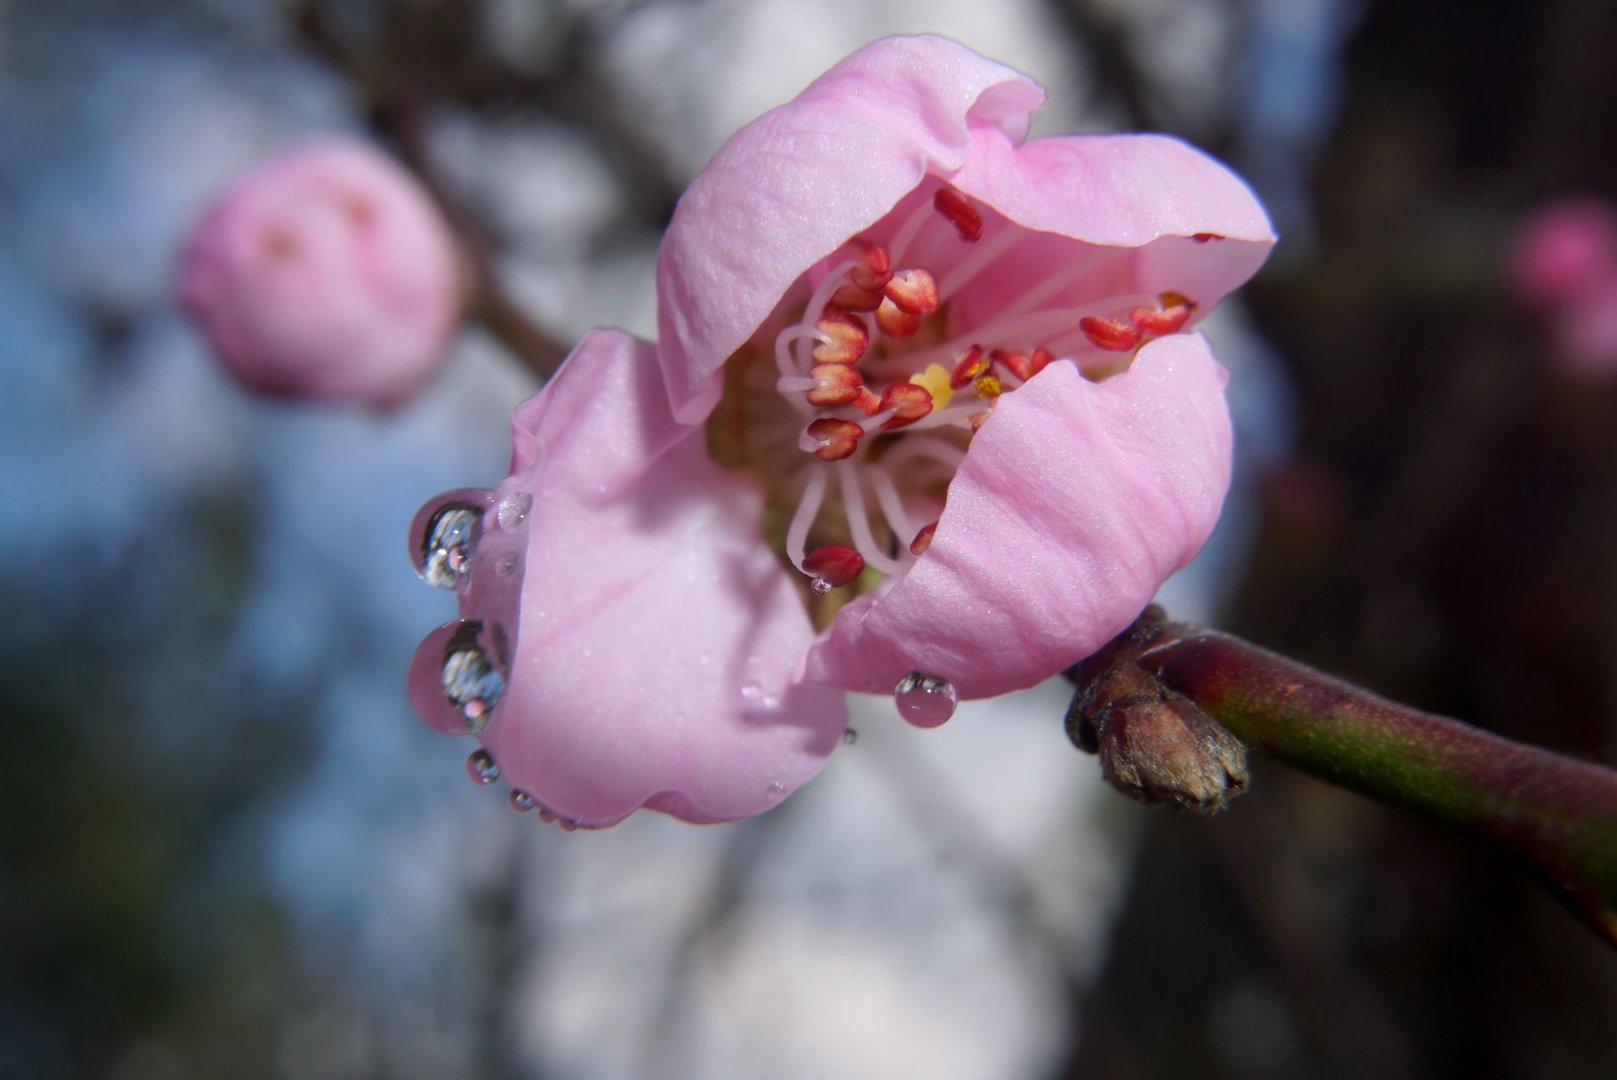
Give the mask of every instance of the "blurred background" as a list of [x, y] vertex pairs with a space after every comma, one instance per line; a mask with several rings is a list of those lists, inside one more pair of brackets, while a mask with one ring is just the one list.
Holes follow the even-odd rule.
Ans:
[[[404, 697], [402, 670], [420, 636], [451, 616], [451, 600], [415, 580], [403, 543], [410, 516], [432, 494], [504, 475], [509, 410], [536, 387], [507, 349], [524, 324], [566, 343], [597, 323], [653, 333], [655, 244], [681, 189], [726, 135], [868, 40], [893, 32], [940, 31], [1032, 75], [1050, 90], [1035, 133], [1151, 129], [1178, 133], [1229, 161], [1260, 192], [1284, 238], [1261, 276], [1207, 328], [1230, 368], [1242, 459], [1229, 513], [1207, 554], [1163, 592], [1172, 615], [1215, 623], [1422, 707], [1559, 750], [1617, 763], [1617, 374], [1568, 367], [1549, 323], [1511, 300], [1503, 269], [1513, 230], [1535, 208], [1570, 193], [1617, 196], [1617, 4], [1328, 0], [356, 0], [65, 0], [0, 3], [0, 709], [0, 1076], [21, 1078], [378, 1077], [1607, 1077], [1617, 1075], [1617, 958], [1503, 859], [1466, 840], [1258, 760], [1250, 795], [1215, 820], [1139, 808], [1108, 789], [1061, 734], [1062, 684], [969, 708], [934, 733], [907, 728], [884, 700], [856, 706], [857, 738], [777, 813], [705, 830], [644, 813], [608, 833], [561, 835], [463, 777], [466, 746], [421, 726]], [[432, 390], [390, 416], [258, 401], [225, 380], [171, 302], [174, 258], [192, 220], [224, 183], [270, 153], [331, 130], [367, 135], [410, 163], [452, 208], [492, 287]]]

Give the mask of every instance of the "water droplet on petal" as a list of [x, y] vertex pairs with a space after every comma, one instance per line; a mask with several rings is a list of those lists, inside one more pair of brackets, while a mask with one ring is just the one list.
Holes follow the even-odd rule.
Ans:
[[762, 700], [764, 696], [763, 689], [759, 684], [753, 682], [749, 682], [742, 685], [740, 692], [744, 701], [751, 703], [756, 703]]
[[849, 727], [843, 731], [840, 742], [844, 745], [852, 745], [856, 743], [858, 739], [858, 732], [855, 728]]
[[533, 496], [525, 492], [513, 492], [501, 498], [496, 510], [496, 519], [501, 529], [508, 530], [516, 529], [526, 521], [533, 503]]
[[529, 793], [520, 789], [512, 789], [508, 796], [508, 803], [511, 809], [520, 814], [534, 809], [535, 801]]
[[768, 783], [766, 790], [768, 795], [773, 798], [777, 798], [783, 796], [785, 792], [785, 787], [780, 781], [772, 781]]
[[423, 580], [436, 587], [450, 589], [461, 588], [470, 574], [472, 557], [481, 531], [482, 507], [477, 500], [482, 492], [466, 490], [446, 493], [422, 507], [412, 526], [412, 561]]
[[556, 824], [561, 831], [571, 833], [579, 828], [580, 822], [574, 819], [562, 818], [558, 818]]
[[557, 815], [543, 805], [537, 805], [538, 817], [541, 823], [546, 824], [550, 824], [557, 821]]
[[498, 557], [493, 564], [496, 575], [502, 578], [507, 578], [515, 571], [518, 561], [517, 556], [513, 554], [505, 554]]
[[499, 778], [500, 770], [492, 756], [484, 749], [478, 749], [470, 754], [466, 763], [467, 774], [474, 783], [480, 786], [486, 786]]
[[441, 673], [442, 689], [447, 700], [464, 720], [466, 732], [476, 735], [486, 726], [490, 714], [505, 689], [505, 681], [490, 661], [488, 655], [478, 643], [483, 623], [474, 620], [465, 622], [446, 646]]
[[810, 586], [811, 591], [817, 595], [822, 596], [829, 594], [833, 588], [831, 582], [824, 578], [820, 577], [816, 577], [811, 580]]
[[[451, 622], [439, 627], [421, 641], [410, 663], [407, 682], [410, 699], [421, 719], [435, 730], [452, 735], [477, 734], [486, 725], [491, 711], [504, 690], [504, 678], [489, 664], [489, 653], [484, 649], [483, 623], [475, 619]], [[495, 649], [499, 648], [500, 636], [494, 636]]]
[[915, 726], [923, 728], [936, 728], [951, 718], [958, 702], [958, 695], [954, 687], [944, 679], [912, 671], [899, 680], [894, 692], [895, 705], [903, 719]]

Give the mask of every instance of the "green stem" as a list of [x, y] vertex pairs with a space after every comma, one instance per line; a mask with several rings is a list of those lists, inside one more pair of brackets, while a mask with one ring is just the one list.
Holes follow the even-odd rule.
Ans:
[[[1483, 835], [1518, 855], [1610, 944], [1617, 945], [1617, 771], [1504, 739], [1461, 722], [1406, 707], [1226, 634], [1188, 625], [1160, 623], [1133, 654], [1133, 661], [1167, 687], [1184, 694], [1246, 744], [1322, 779]], [[1148, 611], [1148, 624], [1161, 616]]]

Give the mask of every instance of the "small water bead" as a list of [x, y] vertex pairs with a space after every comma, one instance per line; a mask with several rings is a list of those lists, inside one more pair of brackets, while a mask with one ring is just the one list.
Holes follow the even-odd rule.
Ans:
[[843, 731], [840, 742], [844, 745], [852, 745], [856, 743], [859, 736], [858, 732], [855, 728], [849, 727]]
[[821, 577], [816, 577], [811, 580], [810, 585], [811, 590], [817, 595], [822, 596], [828, 595], [833, 589], [831, 582]]
[[497, 780], [500, 775], [499, 767], [491, 755], [485, 749], [478, 749], [470, 754], [466, 762], [466, 771], [471, 780], [479, 786], [485, 786]]
[[533, 504], [533, 496], [525, 492], [513, 492], [500, 500], [496, 510], [496, 519], [501, 529], [508, 530], [518, 528], [526, 521]]
[[486, 725], [490, 714], [504, 691], [505, 682], [477, 641], [483, 627], [480, 622], [467, 621], [448, 642], [441, 672], [441, 682], [445, 697], [465, 722], [469, 734], [478, 734]]
[[424, 581], [438, 588], [453, 589], [459, 587], [469, 574], [472, 556], [481, 527], [482, 509], [468, 503], [450, 502], [437, 509], [424, 529], [420, 552], [421, 560], [419, 571]]
[[938, 677], [912, 671], [899, 680], [894, 691], [895, 704], [902, 718], [912, 725], [923, 728], [935, 728], [949, 720], [954, 713], [958, 702], [958, 694], [952, 684]]
[[508, 796], [508, 803], [511, 809], [519, 814], [529, 812], [535, 808], [535, 801], [529, 793], [520, 789], [512, 789]]

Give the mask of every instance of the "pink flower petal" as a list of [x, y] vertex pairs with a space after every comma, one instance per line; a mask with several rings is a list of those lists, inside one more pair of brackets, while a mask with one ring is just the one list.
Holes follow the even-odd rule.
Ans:
[[[1052, 137], [1017, 146], [995, 132], [974, 132], [972, 152], [950, 181], [955, 187], [1027, 229], [1072, 239], [1097, 248], [1115, 248], [1114, 265], [1097, 265], [1094, 277], [1070, 286], [1069, 293], [1097, 292], [1091, 282], [1102, 279], [1112, 290], [1153, 295], [1172, 290], [1191, 298], [1202, 315], [1261, 267], [1276, 239], [1267, 215], [1247, 185], [1223, 165], [1177, 139], [1158, 135], [1095, 135]], [[1017, 278], [1024, 288], [1060, 271], [1081, 256], [1047, 242], [1018, 255]]]
[[1029, 79], [942, 37], [889, 37], [852, 54], [795, 98], [735, 133], [694, 180], [678, 206], [660, 251], [658, 269], [660, 350], [675, 416], [693, 422], [706, 416], [719, 396], [718, 369], [754, 333], [808, 268], [885, 215], [930, 172], [947, 174], [964, 164], [974, 129], [991, 129], [1014, 141], [1025, 137], [1029, 114], [1043, 102], [1043, 91]]
[[862, 598], [845, 608], [805, 659], [806, 682], [888, 694], [905, 673], [917, 671], [947, 679], [964, 698], [987, 697], [1032, 685], [1085, 657], [1128, 625], [1164, 580], [1198, 551], [1216, 521], [1230, 479], [1232, 435], [1223, 390], [1226, 377], [1201, 336], [1180, 334], [1149, 343], [1128, 371], [1102, 383], [1087, 382], [1070, 364], [1053, 364], [1015, 392], [1004, 396], [977, 435], [949, 489], [947, 503], [927, 553], [884, 596]]
[[609, 826], [643, 805], [695, 822], [732, 820], [768, 810], [812, 776], [838, 742], [847, 720], [840, 692], [789, 684], [794, 668], [814, 634], [788, 572], [760, 539], [760, 498], [707, 459], [702, 431], [681, 428], [670, 414], [652, 346], [619, 332], [597, 331], [585, 338], [543, 392], [513, 414], [514, 470], [495, 492], [494, 505], [533, 502], [523, 527], [527, 531], [519, 600], [477, 583], [494, 579], [501, 546], [499, 512], [488, 513], [461, 617], [497, 621], [516, 611], [509, 679], [481, 737], [508, 781], [550, 811], [588, 826]]

